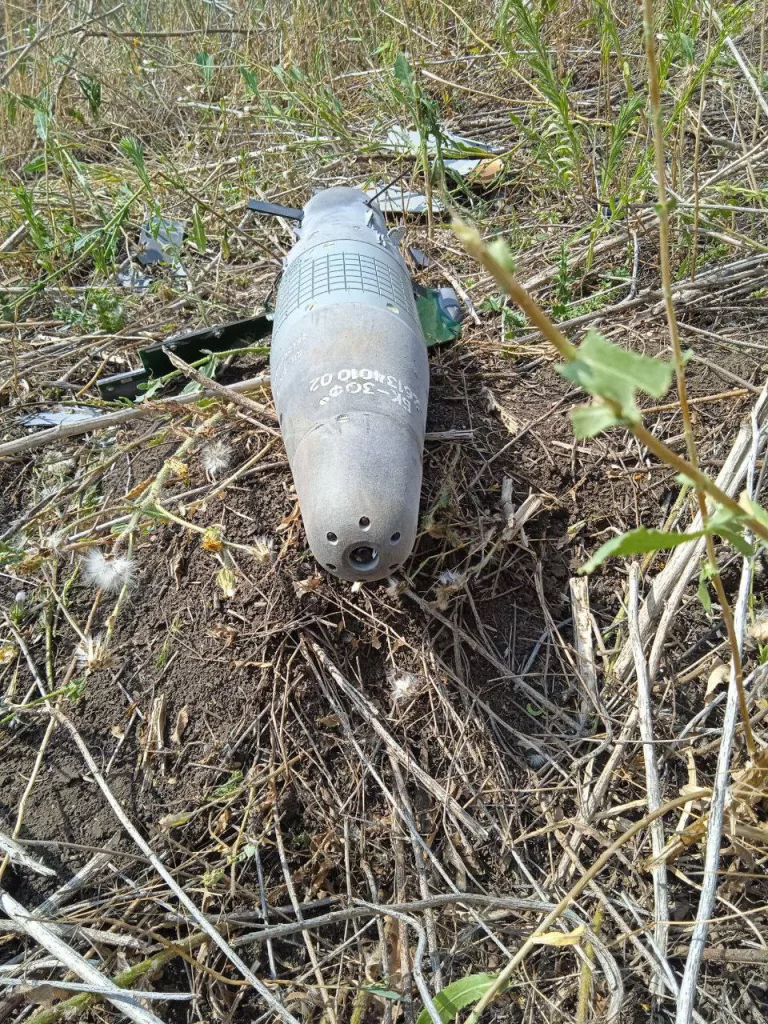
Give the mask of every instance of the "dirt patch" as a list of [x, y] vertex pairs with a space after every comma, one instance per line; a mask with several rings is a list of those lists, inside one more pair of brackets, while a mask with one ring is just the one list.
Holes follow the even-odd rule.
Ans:
[[[658, 523], [672, 498], [672, 479], [665, 471], [639, 464], [632, 446], [606, 470], [607, 449], [599, 442], [588, 447], [572, 442], [566, 411], [576, 399], [548, 363], [531, 368], [477, 355], [470, 338], [433, 356], [428, 431], [472, 430], [471, 440], [427, 442], [422, 512], [423, 531], [408, 567], [409, 588], [432, 603], [445, 572], [470, 580], [465, 598], [450, 597], [450, 619], [490, 654], [490, 659], [469, 647], [439, 620], [381, 584], [351, 595], [347, 586], [317, 572], [305, 546], [288, 469], [265, 471], [253, 482], [244, 481], [192, 512], [194, 525], [221, 524], [225, 538], [244, 545], [266, 536], [275, 547], [275, 561], [243, 565], [234, 597], [226, 600], [215, 580], [217, 565], [196, 534], [174, 522], [147, 524], [135, 550], [139, 578], [114, 632], [108, 668], [91, 672], [69, 712], [127, 811], [151, 833], [169, 816], [196, 804], [243, 769], [251, 748], [241, 740], [274, 699], [275, 668], [297, 652], [301, 638], [317, 634], [332, 643], [339, 668], [357, 675], [370, 700], [385, 703], [392, 657], [385, 640], [390, 629], [407, 652], [403, 670], [417, 668], [419, 649], [439, 658], [475, 696], [511, 727], [543, 737], [552, 732], [551, 715], [502, 679], [494, 659], [525, 675], [550, 703], [568, 698], [569, 687], [559, 670], [552, 673], [548, 614], [567, 640], [570, 636], [569, 577], [609, 528]], [[63, 739], [50, 749], [28, 805], [23, 835], [30, 839], [100, 846], [115, 832], [115, 822], [69, 743]], [[46, 725], [21, 719], [6, 742], [7, 759], [2, 773], [3, 811], [8, 821], [22, 794]], [[137, 447], [102, 478], [105, 504], [155, 473], [184, 435], [172, 429], [158, 445]], [[542, 496], [542, 508], [525, 530], [525, 540], [493, 552], [480, 580], [470, 574], [498, 541], [501, 521], [500, 492], [504, 477], [511, 478], [516, 505], [530, 493]], [[711, 432], [723, 428], [722, 411], [736, 426], [742, 401], [702, 407], [697, 417], [704, 464], [715, 468], [724, 451]], [[593, 579], [593, 612], [605, 626], [618, 611], [616, 568], [609, 566]], [[6, 464], [5, 526], [29, 506], [28, 473]], [[264, 441], [234, 420], [217, 429], [231, 447], [232, 467], [244, 463]], [[148, 722], [156, 700], [164, 701], [166, 750], [146, 755]], [[79, 577], [68, 592], [69, 614], [80, 624], [90, 615], [94, 591]], [[169, 485], [163, 499], [207, 485], [199, 459], [192, 457], [184, 480]], [[690, 375], [691, 395], [709, 394], [720, 385], [714, 372], [695, 364]], [[63, 621], [64, 632], [54, 652], [55, 672], [66, 672], [76, 637]], [[310, 682], [302, 683], [302, 703], [323, 718], [330, 710]], [[82, 863], [83, 855], [70, 847], [54, 846], [49, 852], [62, 867]], [[92, 619], [91, 634], [103, 633], [111, 605], [105, 600]], [[181, 744], [171, 744], [167, 737], [185, 710], [189, 717]], [[519, 427], [515, 434], [492, 406], [489, 391]], [[120, 445], [130, 445], [146, 428], [139, 426], [122, 433]], [[520, 772], [526, 754], [518, 749], [509, 769]], [[64, 574], [77, 564], [80, 553], [62, 558]], [[264, 462], [283, 460], [282, 448], [275, 445]], [[663, 421], [668, 434], [675, 432], [674, 412]], [[375, 618], [384, 611], [388, 624], [383, 632]], [[742, 373], [749, 369], [743, 360], [733, 365]]]

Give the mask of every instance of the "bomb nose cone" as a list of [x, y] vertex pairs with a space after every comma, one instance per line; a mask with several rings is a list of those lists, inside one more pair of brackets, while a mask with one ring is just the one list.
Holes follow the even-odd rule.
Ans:
[[389, 530], [390, 523], [369, 537], [371, 530], [360, 527], [359, 521], [346, 527], [341, 525], [339, 535], [330, 530], [326, 534], [326, 540], [332, 550], [325, 547], [316, 556], [330, 571], [341, 578], [356, 581], [375, 581], [386, 577], [397, 569], [410, 552], [410, 546], [402, 543], [402, 533], [398, 530]]
[[371, 582], [385, 578], [401, 566], [410, 553], [416, 538], [422, 466], [418, 442], [409, 431], [388, 417], [364, 414], [342, 416], [311, 431], [301, 440], [293, 456], [292, 467], [306, 532], [313, 555], [324, 568], [343, 580]]
[[[377, 531], [375, 536], [361, 541], [361, 536], [367, 536], [356, 523], [347, 528], [341, 527], [341, 534], [335, 534], [331, 530], [325, 535], [329, 548], [324, 545], [321, 551], [316, 551], [313, 544], [312, 549], [319, 561], [336, 576], [349, 581], [377, 581], [391, 575], [401, 564], [410, 552], [410, 545], [402, 542], [402, 532], [394, 530], [387, 534], [386, 530]], [[336, 541], [327, 540], [328, 534], [338, 537]]]

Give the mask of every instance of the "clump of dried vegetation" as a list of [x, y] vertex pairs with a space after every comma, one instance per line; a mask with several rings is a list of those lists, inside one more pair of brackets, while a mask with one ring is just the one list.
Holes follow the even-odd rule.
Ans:
[[[0, 307], [2, 517], [0, 521], [0, 1019], [45, 1024], [60, 1020], [351, 1022], [763, 1021], [768, 1016], [766, 842], [766, 514], [761, 507], [768, 415], [763, 359], [768, 346], [768, 93], [765, 1], [500, 0], [496, 3], [219, 0], [5, 2], [0, 55]], [[423, 284], [455, 286], [469, 311], [461, 341], [433, 350], [421, 533], [409, 564], [383, 586], [352, 587], [320, 574], [310, 559], [271, 401], [265, 349], [255, 345], [177, 368], [138, 405], [101, 401], [97, 381], [138, 364], [137, 351], [179, 329], [239, 318], [270, 304], [291, 228], [248, 213], [249, 197], [300, 207], [315, 189], [343, 183], [375, 188], [396, 178], [427, 195], [436, 212], [393, 219], [430, 261], [413, 272]], [[185, 222], [184, 239], [163, 265], [138, 264], [140, 227], [163, 217]], [[100, 419], [36, 433], [25, 418], [75, 408]], [[451, 173], [450, 156], [484, 156], [473, 176]], [[392, 129], [414, 129], [414, 146], [392, 148]], [[163, 388], [188, 377], [183, 394]], [[456, 134], [474, 143], [457, 155]]]

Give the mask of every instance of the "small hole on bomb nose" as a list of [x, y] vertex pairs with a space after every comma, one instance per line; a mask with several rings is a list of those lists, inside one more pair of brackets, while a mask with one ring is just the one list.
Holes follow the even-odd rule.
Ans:
[[378, 562], [378, 553], [376, 549], [367, 545], [361, 545], [352, 550], [349, 556], [350, 562], [353, 567], [361, 571], [367, 571], [375, 568]]
[[326, 535], [327, 540], [331, 543], [336, 543], [338, 539], [337, 535], [333, 532], [329, 530]]
[[362, 516], [359, 520], [359, 524], [360, 528], [364, 529], [368, 529], [370, 526], [370, 519], [366, 516]]
[[390, 539], [392, 543], [396, 543], [400, 540], [401, 534], [398, 530], [392, 534]]
[[326, 563], [327, 568], [333, 571], [336, 569], [336, 565], [331, 563]]

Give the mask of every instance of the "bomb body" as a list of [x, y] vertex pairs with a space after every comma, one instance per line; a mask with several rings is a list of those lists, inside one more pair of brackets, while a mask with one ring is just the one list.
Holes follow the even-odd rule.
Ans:
[[417, 530], [429, 377], [426, 346], [418, 317], [410, 277], [396, 244], [388, 236], [383, 216], [358, 189], [339, 187], [320, 192], [306, 204], [299, 240], [289, 254], [278, 290], [271, 354], [272, 389], [309, 543], [317, 562], [345, 581], [382, 579], [402, 563], [413, 548]]

